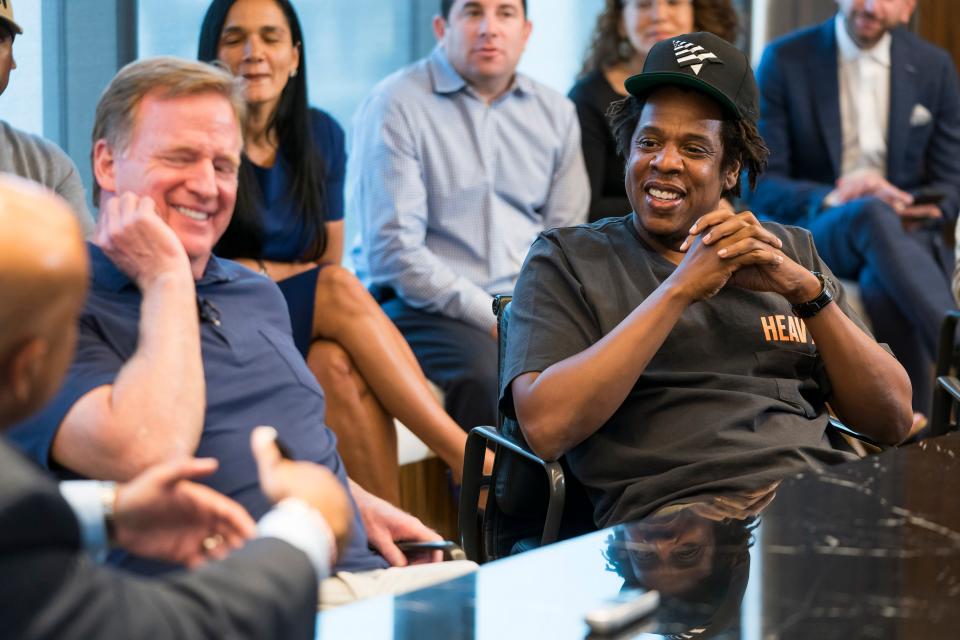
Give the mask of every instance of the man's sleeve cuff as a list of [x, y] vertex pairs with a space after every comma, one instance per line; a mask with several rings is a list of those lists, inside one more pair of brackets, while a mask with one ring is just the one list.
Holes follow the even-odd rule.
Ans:
[[493, 313], [492, 305], [493, 297], [487, 294], [482, 293], [471, 297], [468, 302], [464, 307], [463, 320], [468, 323], [481, 329], [492, 335], [496, 322], [496, 317]]
[[70, 506], [79, 521], [83, 546], [86, 551], [98, 562], [104, 562], [109, 551], [109, 542], [104, 519], [105, 514], [103, 500], [104, 492], [112, 489], [115, 485], [111, 482], [107, 482], [84, 480], [64, 481], [59, 484], [60, 493]]
[[318, 582], [330, 575], [337, 551], [335, 538], [329, 525], [320, 513], [298, 498], [286, 498], [278, 503], [258, 521], [258, 537], [270, 537], [282, 540], [301, 550], [308, 556], [316, 571]]

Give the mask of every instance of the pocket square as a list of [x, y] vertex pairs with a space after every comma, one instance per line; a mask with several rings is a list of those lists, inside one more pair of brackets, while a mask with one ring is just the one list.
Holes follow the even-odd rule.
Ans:
[[932, 115], [928, 109], [923, 105], [919, 103], [914, 105], [909, 122], [911, 127], [924, 126], [932, 121]]

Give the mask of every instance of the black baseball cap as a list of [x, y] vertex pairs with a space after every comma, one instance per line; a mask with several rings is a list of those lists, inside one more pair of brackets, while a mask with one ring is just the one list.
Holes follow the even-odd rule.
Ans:
[[628, 92], [636, 97], [644, 97], [656, 88], [667, 85], [677, 85], [700, 91], [719, 101], [735, 118], [756, 121], [759, 115], [759, 94], [753, 72], [746, 56], [732, 44], [709, 32], [697, 32], [663, 40], [655, 44], [647, 55], [642, 72], [627, 79], [625, 85]]

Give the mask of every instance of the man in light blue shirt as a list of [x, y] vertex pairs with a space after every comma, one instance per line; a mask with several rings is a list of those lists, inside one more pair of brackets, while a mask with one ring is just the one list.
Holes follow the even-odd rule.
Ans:
[[574, 107], [564, 96], [515, 71], [532, 27], [523, 0], [444, 0], [433, 24], [439, 43], [430, 56], [384, 79], [358, 109], [354, 123], [354, 138], [348, 173], [348, 210], [361, 222], [361, 241], [354, 252], [358, 272], [405, 336], [429, 378], [444, 388], [448, 413], [465, 429], [495, 421], [497, 348], [495, 320], [491, 310], [492, 296], [511, 292], [531, 242], [545, 229], [585, 222], [590, 190], [580, 150], [580, 135]]

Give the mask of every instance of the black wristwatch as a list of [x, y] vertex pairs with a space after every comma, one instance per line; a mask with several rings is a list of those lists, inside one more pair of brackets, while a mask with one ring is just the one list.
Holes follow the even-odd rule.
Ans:
[[833, 295], [830, 288], [828, 279], [821, 273], [817, 271], [810, 272], [819, 279], [821, 286], [821, 290], [819, 294], [811, 300], [798, 304], [792, 306], [792, 310], [796, 316], [807, 319], [815, 316], [825, 307], [833, 301]]

